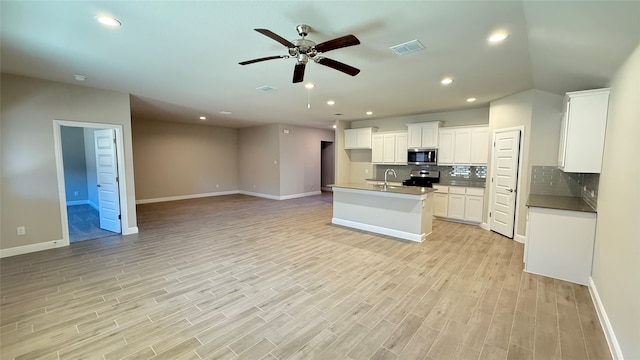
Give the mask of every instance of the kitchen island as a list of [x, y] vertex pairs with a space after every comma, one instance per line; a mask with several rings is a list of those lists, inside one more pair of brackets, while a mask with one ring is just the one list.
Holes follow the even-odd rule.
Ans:
[[432, 232], [433, 206], [433, 195], [434, 189], [408, 186], [384, 186], [354, 183], [348, 184], [338, 184], [330, 185], [333, 189], [333, 214], [332, 223], [340, 225], [417, 242], [422, 242]]

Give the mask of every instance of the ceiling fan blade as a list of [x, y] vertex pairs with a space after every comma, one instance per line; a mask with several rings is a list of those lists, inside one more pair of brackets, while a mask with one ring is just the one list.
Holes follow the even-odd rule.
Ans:
[[321, 57], [315, 61], [322, 65], [327, 66], [336, 70], [340, 71], [349, 75], [354, 76], [358, 74], [360, 70], [356, 68], [338, 61], [323, 57]]
[[299, 63], [295, 65], [293, 77], [293, 83], [298, 83], [303, 81], [304, 77], [304, 73], [306, 65], [307, 64], [301, 63]]
[[242, 65], [246, 65], [255, 63], [263, 61], [276, 59], [283, 58], [289, 58], [289, 56], [285, 55], [280, 55], [278, 56], [272, 56], [260, 58], [255, 59], [241, 62], [238, 64]]
[[295, 46], [293, 43], [267, 29], [253, 29], [256, 31], [278, 42], [288, 48], [294, 48]]
[[347, 35], [342, 37], [341, 37], [321, 43], [316, 45], [315, 48], [318, 52], [325, 52], [337, 49], [357, 45], [361, 42], [353, 35]]

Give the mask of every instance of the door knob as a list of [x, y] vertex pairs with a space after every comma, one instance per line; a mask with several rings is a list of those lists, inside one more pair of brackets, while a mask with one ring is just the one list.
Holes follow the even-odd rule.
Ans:
[[101, 185], [99, 184], [97, 184], [97, 187], [101, 187]]
[[510, 188], [508, 189], [507, 190], [507, 191], [513, 193], [514, 191], [515, 190]]

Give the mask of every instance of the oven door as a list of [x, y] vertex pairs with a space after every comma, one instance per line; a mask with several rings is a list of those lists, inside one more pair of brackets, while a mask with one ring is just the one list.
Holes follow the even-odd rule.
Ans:
[[408, 149], [408, 155], [407, 160], [408, 164], [421, 165], [436, 165], [437, 161], [437, 149]]

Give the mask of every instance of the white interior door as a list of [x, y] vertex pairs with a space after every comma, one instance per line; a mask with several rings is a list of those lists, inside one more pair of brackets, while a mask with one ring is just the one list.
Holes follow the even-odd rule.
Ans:
[[511, 131], [495, 132], [495, 139], [492, 163], [492, 191], [494, 195], [491, 207], [490, 229], [507, 237], [513, 238], [514, 232], [515, 214], [520, 146], [520, 130], [509, 130]]
[[113, 129], [104, 129], [94, 131], [96, 161], [97, 179], [100, 221], [100, 228], [117, 233], [121, 233], [120, 206], [119, 200], [118, 173], [116, 154], [115, 135]]

